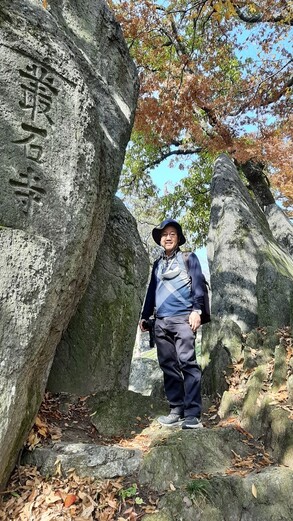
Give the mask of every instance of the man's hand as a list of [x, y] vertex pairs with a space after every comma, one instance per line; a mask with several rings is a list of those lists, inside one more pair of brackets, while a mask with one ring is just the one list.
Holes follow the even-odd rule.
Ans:
[[143, 326], [147, 325], [145, 319], [143, 319], [139, 322], [139, 326], [142, 332], [146, 332], [149, 330], [147, 329]]
[[200, 327], [201, 323], [201, 316], [195, 311], [193, 311], [189, 316], [189, 324], [193, 332], [194, 332]]

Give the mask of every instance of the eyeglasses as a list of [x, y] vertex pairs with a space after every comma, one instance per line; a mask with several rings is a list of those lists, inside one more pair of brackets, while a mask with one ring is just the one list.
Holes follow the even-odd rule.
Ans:
[[176, 232], [172, 232], [168, 233], [164, 232], [166, 233], [162, 233], [161, 238], [167, 238], [169, 235], [172, 239], [173, 238], [177, 237], [177, 233]]

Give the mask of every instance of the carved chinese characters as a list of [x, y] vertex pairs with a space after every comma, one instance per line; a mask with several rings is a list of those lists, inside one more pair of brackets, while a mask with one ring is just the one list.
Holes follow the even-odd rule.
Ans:
[[51, 126], [53, 122], [49, 114], [51, 110], [52, 100], [52, 96], [58, 94], [58, 90], [54, 86], [54, 79], [52, 75], [49, 75], [48, 71], [43, 67], [34, 64], [27, 66], [25, 71], [20, 70], [20, 75], [23, 80], [21, 87], [23, 90], [24, 100], [19, 103], [22, 108], [30, 112], [31, 120], [35, 122], [37, 120], [39, 113], [45, 115]]
[[62, 76], [49, 60], [45, 64], [33, 58], [25, 56], [13, 49], [7, 49], [3, 55], [0, 70], [0, 115], [1, 119], [0, 138], [0, 155], [2, 162], [0, 173], [2, 192], [0, 196], [0, 224], [25, 229], [29, 229], [44, 237], [63, 243], [62, 236], [71, 217], [66, 211], [66, 204], [74, 195], [75, 178], [77, 173], [74, 167], [79, 152], [76, 135], [80, 136], [79, 123], [75, 116], [78, 97], [77, 87], [70, 77]]
[[42, 157], [44, 154], [44, 140], [47, 136], [48, 132], [44, 126], [46, 124], [52, 125], [53, 121], [50, 115], [53, 97], [58, 95], [58, 90], [54, 85], [54, 79], [45, 68], [33, 63], [31, 65], [27, 65], [25, 70], [19, 69], [21, 81], [20, 86], [23, 92], [23, 99], [19, 102], [19, 106], [29, 115], [30, 125], [22, 120], [21, 127], [24, 137], [13, 142], [17, 145], [23, 146], [26, 162], [24, 172], [19, 172], [19, 179], [10, 178], [9, 182], [14, 190], [15, 194], [21, 205], [22, 210], [25, 214], [33, 212], [34, 204], [41, 204], [42, 198], [46, 193], [44, 175], [42, 167]]

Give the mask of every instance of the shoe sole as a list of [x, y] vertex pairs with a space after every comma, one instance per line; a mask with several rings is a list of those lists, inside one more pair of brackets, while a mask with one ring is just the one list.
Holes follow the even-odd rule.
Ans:
[[202, 424], [198, 424], [196, 425], [192, 425], [194, 426], [188, 425], [182, 425], [182, 429], [196, 429], [203, 428], [203, 425]]
[[158, 420], [157, 420], [158, 422], [161, 426], [170, 428], [174, 427], [178, 426], [176, 427], [181, 427], [184, 420], [183, 419], [173, 423], [168, 424], [161, 422]]

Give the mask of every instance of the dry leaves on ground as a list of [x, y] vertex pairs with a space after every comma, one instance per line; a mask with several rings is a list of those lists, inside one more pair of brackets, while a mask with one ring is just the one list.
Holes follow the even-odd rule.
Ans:
[[123, 493], [128, 485], [123, 478], [112, 480], [102, 480], [98, 481], [91, 478], [81, 478], [76, 475], [73, 469], [66, 478], [55, 477], [43, 478], [35, 467], [21, 467], [13, 475], [9, 483], [7, 492], [2, 494], [0, 505], [0, 521], [116, 521], [137, 521], [146, 513], [155, 512], [157, 500], [151, 496], [142, 499], [136, 485], [133, 497], [124, 498]]
[[[269, 466], [273, 464], [273, 462], [270, 458], [268, 453], [264, 452], [260, 446], [259, 451], [252, 453], [245, 457], [241, 457], [241, 456], [232, 451], [233, 455], [233, 460], [232, 465], [226, 472], [227, 475], [236, 474], [242, 476], [246, 475], [253, 471]], [[254, 450], [258, 447], [254, 446]]]

